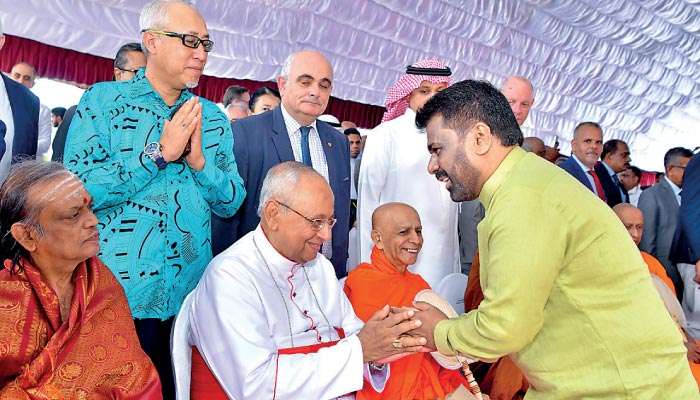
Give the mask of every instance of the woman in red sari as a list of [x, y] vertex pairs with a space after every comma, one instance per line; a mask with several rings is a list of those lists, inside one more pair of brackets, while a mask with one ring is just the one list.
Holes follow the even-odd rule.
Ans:
[[15, 166], [0, 188], [0, 259], [4, 261], [0, 276], [0, 399], [162, 399], [160, 383], [155, 368], [140, 347], [123, 290], [112, 274], [96, 256], [99, 250], [99, 240], [96, 228], [97, 221], [91, 210], [91, 199], [81, 182], [59, 164], [30, 161]]
[[[429, 289], [427, 282], [418, 275], [407, 271], [408, 266], [415, 263], [423, 243], [421, 221], [415, 209], [404, 203], [387, 203], [377, 208], [372, 217], [372, 239], [375, 244], [371, 256], [372, 264], [361, 264], [349, 274], [345, 284], [345, 291], [358, 317], [365, 322], [378, 310], [388, 304], [395, 307], [410, 307], [416, 294], [423, 289]], [[434, 399], [443, 398], [454, 391], [461, 385], [467, 388], [467, 382], [458, 370], [448, 370], [441, 367], [429, 353], [416, 353], [391, 362], [390, 377], [383, 391], [379, 394], [366, 382], [363, 389], [357, 393], [357, 399]]]

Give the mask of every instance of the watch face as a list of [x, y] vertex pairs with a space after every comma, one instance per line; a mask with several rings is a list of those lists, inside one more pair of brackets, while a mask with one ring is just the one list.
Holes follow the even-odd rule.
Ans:
[[157, 153], [160, 149], [159, 143], [157, 142], [153, 142], [148, 144], [147, 144], [145, 148], [144, 149], [144, 153], [149, 154], [153, 154]]

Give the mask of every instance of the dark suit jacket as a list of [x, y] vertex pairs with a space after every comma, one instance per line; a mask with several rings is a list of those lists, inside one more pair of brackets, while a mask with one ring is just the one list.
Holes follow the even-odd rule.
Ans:
[[622, 197], [622, 195], [620, 191], [621, 189], [613, 180], [608, 171], [601, 161], [595, 164], [594, 169], [600, 181], [604, 191], [608, 205], [611, 207], [613, 207], [618, 204], [626, 201], [627, 199]]
[[62, 123], [61, 123], [56, 132], [52, 146], [52, 161], [62, 162], [63, 160], [64, 150], [68, 131], [72, 120], [77, 108], [77, 105], [73, 105], [65, 112]]
[[583, 170], [575, 159], [571, 156], [566, 160], [559, 165], [563, 169], [569, 173], [586, 187], [593, 192], [595, 192], [594, 188], [591, 185], [587, 177], [587, 172]]
[[0, 73], [4, 82], [11, 108], [13, 117], [14, 131], [12, 151], [12, 162], [14, 163], [25, 158], [35, 158], [37, 149], [38, 135], [39, 103], [39, 99], [25, 87]]
[[684, 177], [681, 195], [681, 205], [679, 209], [679, 217], [677, 226], [671, 251], [671, 258], [672, 262], [694, 264], [700, 259], [700, 154], [696, 154], [687, 165], [684, 173]]
[[[239, 238], [256, 228], [259, 222], [257, 211], [262, 183], [269, 169], [282, 162], [295, 160], [289, 137], [280, 107], [271, 111], [239, 120], [233, 123], [234, 151], [239, 173], [244, 181], [247, 197], [235, 216], [230, 219], [224, 219], [214, 216], [212, 222], [212, 248], [215, 255], [224, 250]], [[349, 145], [346, 137], [329, 125], [321, 121], [316, 121], [318, 131], [327, 161], [330, 185], [335, 198], [334, 209], [337, 222], [332, 231], [332, 263], [339, 278], [346, 275], [346, 265], [348, 254], [348, 242], [350, 203], [350, 182]]]

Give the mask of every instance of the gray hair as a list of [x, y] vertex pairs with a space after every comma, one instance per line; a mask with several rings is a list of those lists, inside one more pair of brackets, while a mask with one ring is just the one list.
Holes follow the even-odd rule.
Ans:
[[[196, 10], [193, 4], [185, 0], [154, 0], [144, 6], [140, 13], [139, 22], [139, 26], [140, 32], [153, 29], [156, 30], [161, 30], [166, 27], [169, 21], [168, 8], [174, 4], [184, 4]], [[142, 40], [142, 49], [144, 54], [148, 55], [147, 49]]]
[[20, 258], [29, 258], [28, 251], [15, 240], [11, 233], [11, 227], [16, 223], [21, 223], [33, 227], [39, 236], [43, 236], [43, 230], [38, 221], [38, 216], [44, 204], [30, 204], [29, 197], [31, 190], [40, 184], [49, 182], [62, 175], [72, 175], [62, 164], [54, 162], [48, 162], [33, 160], [28, 160], [17, 164], [12, 167], [9, 174], [0, 187], [0, 260], [12, 259], [12, 271], [19, 267]]
[[284, 78], [288, 79], [292, 64], [293, 64], [295, 57], [297, 53], [296, 52], [289, 55], [288, 55], [283, 64], [279, 75]]
[[506, 84], [511, 80], [515, 80], [519, 81], [528, 85], [531, 91], [531, 96], [534, 103], [535, 95], [535, 89], [530, 80], [523, 76], [519, 76], [515, 75], [513, 76], [509, 76], [505, 78], [501, 86], [501, 90], [502, 92], [505, 88]]
[[262, 217], [263, 209], [269, 201], [276, 199], [286, 201], [289, 197], [289, 193], [294, 190], [300, 179], [303, 175], [314, 175], [324, 179], [319, 173], [312, 168], [304, 164], [294, 161], [288, 161], [279, 164], [271, 168], [268, 172], [263, 182], [260, 194], [258, 209], [258, 216]]

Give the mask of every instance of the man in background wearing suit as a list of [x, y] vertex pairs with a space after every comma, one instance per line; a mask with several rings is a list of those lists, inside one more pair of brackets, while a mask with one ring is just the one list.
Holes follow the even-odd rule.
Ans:
[[696, 154], [687, 164], [683, 178], [683, 189], [681, 193], [681, 204], [679, 210], [678, 224], [671, 252], [671, 261], [676, 264], [684, 284], [683, 308], [688, 320], [688, 329], [692, 334], [700, 336], [700, 206], [700, 154]]
[[[9, 173], [10, 166], [13, 162], [25, 157], [36, 157], [38, 139], [39, 99], [26, 88], [0, 72], [0, 184]], [[0, 20], [0, 50], [4, 46], [5, 39]]]
[[574, 136], [571, 142], [572, 152], [572, 156], [561, 164], [560, 167], [565, 170], [590, 190], [596, 194], [601, 200], [606, 201], [605, 193], [600, 178], [594, 168], [602, 152], [602, 129], [598, 123], [592, 122], [582, 122], [575, 127], [574, 132]]
[[683, 185], [684, 171], [690, 159], [693, 155], [690, 150], [680, 147], [669, 149], [664, 157], [665, 176], [654, 186], [641, 193], [638, 206], [643, 212], [645, 223], [643, 236], [639, 246], [641, 250], [645, 251], [657, 257], [664, 266], [676, 289], [679, 299], [682, 292], [683, 284], [678, 270], [670, 260], [670, 251], [677, 225], [679, 206], [681, 201], [680, 192]]
[[616, 139], [610, 139], [603, 146], [601, 156], [602, 162], [597, 163], [594, 168], [595, 171], [602, 184], [608, 205], [612, 207], [622, 202], [629, 203], [629, 198], [627, 192], [620, 182], [617, 173], [621, 172], [630, 167], [630, 160], [631, 162], [629, 147], [624, 141]]
[[[346, 275], [350, 205], [350, 156], [347, 138], [331, 126], [316, 119], [325, 112], [331, 92], [333, 79], [332, 66], [321, 53], [313, 51], [301, 51], [290, 55], [285, 62], [277, 81], [282, 99], [281, 106], [264, 113], [236, 121], [233, 125], [235, 158], [246, 189], [247, 197], [235, 216], [230, 219], [213, 218], [212, 226], [213, 254], [218, 254], [247, 233], [255, 229], [259, 222], [258, 207], [262, 182], [270, 168], [284, 161], [298, 161], [314, 168], [329, 182], [334, 196], [334, 217], [338, 219], [332, 230], [332, 240], [322, 245], [322, 252], [333, 264], [338, 278]], [[312, 220], [315, 215], [301, 215], [297, 217]]]

